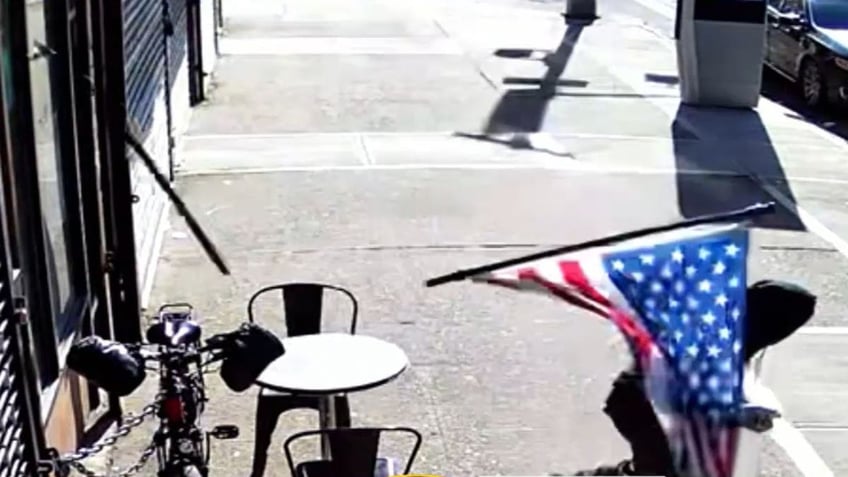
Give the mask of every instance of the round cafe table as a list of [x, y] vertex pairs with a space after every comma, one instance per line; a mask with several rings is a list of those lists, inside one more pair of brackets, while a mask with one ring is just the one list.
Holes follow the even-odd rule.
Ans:
[[[409, 364], [408, 358], [402, 349], [394, 344], [371, 336], [335, 333], [323, 333], [281, 339], [286, 352], [265, 368], [256, 381], [257, 385], [275, 391], [298, 395], [317, 396], [321, 398], [320, 421], [323, 429], [336, 427], [335, 416], [335, 396], [374, 388], [391, 381], [405, 371]], [[325, 439], [322, 443], [322, 458], [330, 459], [328, 444]]]

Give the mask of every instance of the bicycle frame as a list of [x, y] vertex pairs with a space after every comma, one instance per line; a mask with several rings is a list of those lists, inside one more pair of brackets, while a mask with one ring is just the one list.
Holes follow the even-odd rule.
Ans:
[[179, 474], [182, 468], [194, 466], [204, 477], [208, 475], [209, 447], [200, 425], [200, 421], [207, 399], [205, 395], [200, 358], [200, 354], [195, 352], [187, 357], [178, 352], [160, 358], [160, 377], [161, 405], [159, 413], [160, 425], [154, 437], [157, 448], [157, 457], [159, 464], [159, 477], [170, 477]]
[[[220, 425], [207, 432], [200, 424], [207, 400], [204, 375], [209, 364], [225, 359], [232, 351], [233, 333], [223, 333], [201, 340], [202, 329], [195, 321], [192, 307], [186, 304], [164, 305], [148, 328], [146, 343], [117, 343], [95, 337], [86, 338], [72, 348], [71, 353], [77, 353], [75, 372], [101, 383], [106, 388], [125, 393], [132, 392], [140, 386], [144, 376], [143, 369], [159, 372], [158, 391], [155, 402], [148, 404], [139, 415], [126, 415], [114, 433], [95, 444], [61, 456], [53, 448], [49, 465], [46, 461], [44, 471], [64, 476], [74, 469], [86, 476], [96, 477], [100, 475], [87, 468], [81, 461], [103, 451], [143, 423], [146, 418], [157, 416], [160, 422], [149, 443], [135, 464], [114, 473], [121, 477], [137, 475], [155, 453], [158, 463], [157, 477], [208, 477], [211, 443], [211, 437], [223, 440], [239, 437], [239, 428], [233, 425]], [[110, 381], [110, 373], [116, 373], [114, 381]], [[156, 362], [156, 367], [145, 366], [151, 362]], [[105, 375], [94, 370], [108, 370]], [[179, 307], [183, 311], [170, 311]]]
[[[217, 359], [213, 356], [209, 361], [203, 362], [203, 354], [210, 349], [198, 347], [199, 337], [198, 331], [197, 339], [184, 344], [160, 344], [156, 359], [159, 364], [159, 385], [161, 404], [159, 411], [160, 424], [154, 436], [159, 467], [158, 477], [181, 477], [185, 475], [197, 475], [207, 477], [210, 454], [209, 436], [202, 430], [201, 419], [207, 400], [203, 375], [204, 367]], [[191, 306], [181, 304], [163, 306], [160, 310], [157, 323], [152, 324], [151, 329], [165, 322], [176, 324], [181, 321], [193, 321]], [[188, 312], [176, 313], [165, 312], [166, 308], [182, 307], [188, 306]], [[186, 469], [192, 469], [193, 474]]]

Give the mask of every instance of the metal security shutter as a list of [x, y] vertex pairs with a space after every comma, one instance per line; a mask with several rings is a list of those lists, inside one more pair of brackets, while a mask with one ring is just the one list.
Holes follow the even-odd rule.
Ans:
[[[38, 432], [30, 422], [31, 413], [26, 405], [28, 386], [21, 352], [25, 347], [21, 345], [16, 323], [15, 308], [12, 297], [13, 283], [6, 228], [0, 224], [0, 477], [32, 477], [35, 473], [34, 463], [36, 456], [34, 432]], [[3, 208], [3, 202], [0, 202], [0, 221], [5, 222], [6, 217]]]
[[170, 87], [174, 86], [180, 66], [184, 59], [186, 54], [187, 34], [187, 0], [167, 0], [169, 4], [170, 17], [173, 24], [173, 30], [174, 34], [169, 38], [169, 77]]
[[[134, 123], [146, 148], [153, 156], [160, 171], [169, 170], [171, 135], [170, 89], [165, 87], [170, 61], [166, 63], [171, 47], [166, 51], [167, 32], [164, 19], [166, 0], [123, 0], [125, 80], [127, 114], [130, 121]], [[144, 292], [150, 285], [150, 271], [155, 258], [156, 238], [161, 228], [166, 196], [157, 187], [152, 177], [134, 155], [130, 153], [132, 189], [136, 200], [133, 206], [136, 258], [140, 291]]]
[[0, 426], [0, 476], [5, 477], [19, 476], [23, 477], [31, 475], [28, 464], [29, 456], [24, 431], [26, 427], [23, 409], [20, 372], [11, 314], [7, 311], [12, 305], [4, 300], [3, 316], [0, 320], [0, 375]]
[[124, 30], [124, 43], [127, 113], [144, 134], [148, 134], [153, 124], [155, 103], [161, 91], [164, 74], [164, 62], [162, 20], [162, 9], [160, 0], [123, 0]]

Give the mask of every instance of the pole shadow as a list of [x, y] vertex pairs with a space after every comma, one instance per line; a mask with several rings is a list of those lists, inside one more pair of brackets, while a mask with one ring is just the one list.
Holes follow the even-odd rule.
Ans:
[[[508, 77], [503, 80], [505, 85], [523, 85], [536, 87], [509, 89], [501, 96], [489, 115], [480, 134], [464, 133], [456, 132], [455, 136], [501, 144], [512, 149], [535, 150], [561, 156], [571, 156], [565, 152], [536, 147], [530, 136], [542, 130], [549, 103], [557, 94], [557, 86], [568, 86], [585, 87], [589, 82], [578, 80], [561, 80], [560, 78], [568, 63], [585, 25], [573, 24], [567, 26], [559, 45], [555, 51], [547, 53], [538, 59], [545, 64], [547, 69], [541, 78], [524, 78]], [[526, 59], [546, 50], [521, 49], [500, 49], [493, 52], [497, 57]]]
[[[681, 105], [671, 126], [675, 161], [678, 203], [681, 214], [687, 218], [742, 208], [757, 202], [775, 201], [777, 205], [776, 213], [753, 219], [753, 226], [772, 229], [802, 231], [806, 228], [797, 216], [794, 205], [796, 201], [771, 140], [758, 112], [751, 110], [720, 108], [704, 108]], [[789, 208], [777, 199], [777, 195], [785, 197], [793, 205]], [[765, 182], [774, 195], [766, 190], [760, 182]]]
[[502, 48], [496, 50], [493, 54], [498, 57], [510, 59], [543, 59], [555, 52], [551, 50], [547, 50], [519, 48]]
[[593, 98], [624, 99], [636, 99], [659, 98], [676, 98], [680, 96], [676, 94], [666, 94], [636, 93], [608, 93], [586, 92], [558, 92], [555, 96], [564, 97], [576, 97]]
[[557, 82], [562, 75], [572, 55], [578, 41], [585, 27], [583, 24], [569, 24], [566, 29], [558, 47], [552, 54], [548, 55], [542, 60], [547, 65], [547, 70], [542, 79], [541, 91], [546, 94], [551, 94], [555, 92]]
[[671, 86], [675, 86], [679, 85], [679, 79], [677, 75], [673, 75], [652, 73], [645, 73], [644, 77], [646, 81]]
[[[540, 141], [534, 137], [533, 133], [515, 133], [504, 135], [455, 132], [453, 136], [469, 139], [503, 145], [516, 150], [532, 150], [538, 152], [544, 152], [559, 157], [574, 158], [574, 154], [561, 150], [561, 146], [557, 143], [553, 144], [549, 141]], [[547, 146], [543, 145], [545, 142], [549, 142]]]
[[[503, 81], [503, 85], [525, 85], [542, 87], [546, 84], [543, 79], [535, 78], [511, 77], [506, 77]], [[584, 88], [588, 85], [588, 81], [571, 79], [559, 79], [555, 81], [555, 86], [576, 87]]]

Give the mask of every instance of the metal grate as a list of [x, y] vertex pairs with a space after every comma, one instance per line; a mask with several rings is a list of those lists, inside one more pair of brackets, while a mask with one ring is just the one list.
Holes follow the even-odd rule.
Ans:
[[12, 222], [8, 214], [5, 191], [8, 186], [5, 175], [0, 185], [0, 477], [32, 477], [37, 474], [35, 463], [40, 456], [43, 445], [43, 431], [38, 420], [40, 416], [35, 378], [36, 372], [29, 344], [21, 342], [30, 336], [22, 331], [24, 327], [18, 317], [18, 308], [22, 303], [17, 303], [15, 290], [20, 288], [21, 272], [15, 269], [11, 247], [13, 234], [10, 229]]
[[163, 22], [161, 0], [123, 0], [124, 36], [123, 42], [124, 46], [127, 113], [146, 135], [153, 124], [153, 115], [156, 100], [164, 84]]
[[0, 477], [19, 477], [32, 476], [28, 463], [31, 454], [26, 447], [27, 442], [24, 438], [27, 425], [22, 397], [25, 384], [21, 375], [21, 365], [17, 348], [17, 340], [13, 324], [13, 310], [9, 302], [9, 274], [6, 268], [6, 254], [0, 254], [0, 284], [2, 288], [0, 292]]
[[146, 136], [153, 125], [155, 104], [165, 84], [165, 58], [164, 43], [163, 2], [167, 2], [173, 33], [168, 39], [169, 79], [169, 86], [173, 88], [178, 69], [186, 54], [186, 36], [187, 0], [123, 0], [125, 76], [126, 82], [127, 112]]
[[174, 28], [174, 35], [170, 37], [169, 46], [169, 57], [170, 85], [172, 88], [177, 77], [180, 66], [186, 54], [187, 34], [187, 0], [165, 0], [169, 2], [169, 9]]

